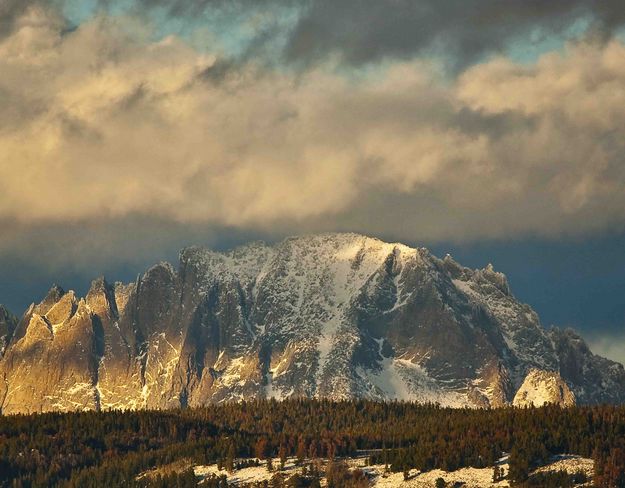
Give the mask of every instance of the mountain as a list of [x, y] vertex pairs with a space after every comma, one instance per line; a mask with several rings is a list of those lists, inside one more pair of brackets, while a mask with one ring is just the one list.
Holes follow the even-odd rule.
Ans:
[[55, 285], [41, 303], [31, 305], [19, 321], [0, 313], [0, 344], [7, 344], [0, 352], [0, 406], [2, 413], [84, 409], [137, 408], [165, 408], [261, 397], [283, 398], [291, 396], [421, 400], [453, 406], [497, 406], [510, 404], [528, 376], [542, 371], [566, 385], [578, 403], [625, 402], [625, 371], [622, 365], [594, 355], [580, 337], [570, 330], [544, 330], [535, 311], [514, 299], [505, 276], [489, 266], [477, 271], [462, 266], [448, 256], [440, 260], [425, 249], [384, 242], [358, 234], [325, 234], [286, 239], [273, 247], [257, 242], [223, 253], [195, 247], [181, 251], [177, 269], [166, 263], [157, 264], [131, 284], [109, 283], [103, 278], [95, 280], [84, 299]]

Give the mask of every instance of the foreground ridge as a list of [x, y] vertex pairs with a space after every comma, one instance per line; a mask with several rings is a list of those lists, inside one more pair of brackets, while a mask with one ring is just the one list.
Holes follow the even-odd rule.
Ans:
[[[222, 253], [196, 247], [181, 250], [178, 267], [160, 262], [130, 284], [109, 283], [103, 278], [96, 279], [84, 299], [55, 285], [41, 303], [31, 305], [19, 321], [0, 308], [0, 406], [2, 414], [56, 410], [165, 408], [195, 406], [228, 400], [300, 397], [395, 399], [437, 402], [447, 406], [491, 407], [511, 404], [522, 384], [524, 391], [522, 404], [552, 402], [563, 404], [622, 403], [625, 399], [625, 372], [622, 365], [594, 355], [580, 337], [570, 330], [544, 330], [535, 311], [514, 299], [505, 276], [490, 265], [480, 270], [467, 269], [448, 256], [439, 260], [426, 249], [385, 242], [357, 234], [326, 234], [289, 238], [274, 246], [254, 243]], [[543, 378], [539, 381], [525, 381], [528, 375]]]

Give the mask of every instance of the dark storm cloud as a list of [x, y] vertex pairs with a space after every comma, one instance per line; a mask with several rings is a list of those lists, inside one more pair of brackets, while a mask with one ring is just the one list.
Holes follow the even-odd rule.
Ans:
[[[9, 34], [14, 30], [17, 21], [24, 22], [23, 14], [32, 6], [40, 3], [35, 0], [0, 0], [0, 38]], [[47, 5], [49, 2], [44, 2], [40, 5]]]
[[625, 21], [625, 7], [622, 1], [556, 0], [551, 1], [537, 0], [502, 1], [498, 0], [428, 0], [420, 1], [398, 0], [315, 0], [300, 18], [290, 37], [287, 47], [287, 56], [290, 60], [312, 61], [336, 52], [346, 63], [359, 64], [388, 57], [408, 58], [431, 49], [444, 52], [462, 64], [468, 64], [483, 54], [503, 48], [511, 39], [538, 28], [544, 29], [544, 34], [558, 34], [580, 18], [588, 18], [596, 29], [608, 34]]
[[268, 242], [275, 240], [275, 236], [258, 231], [250, 231], [222, 226], [207, 227], [177, 223], [145, 215], [134, 215], [119, 219], [93, 219], [62, 223], [42, 223], [36, 227], [23, 225], [8, 219], [0, 219], [0, 304], [7, 306], [14, 314], [21, 315], [32, 301], [39, 301], [54, 282], [66, 289], [74, 289], [82, 295], [86, 293], [91, 280], [103, 274], [112, 281], [130, 282], [149, 267], [161, 261], [168, 261], [177, 267], [179, 251], [185, 247], [195, 245], [207, 246], [219, 250], [228, 249], [246, 242], [262, 239]]
[[0, 35], [4, 35], [12, 29], [15, 19], [19, 17], [27, 9], [30, 4], [28, 1], [12, 0], [3, 0], [0, 4]]
[[[256, 29], [246, 47], [244, 57], [257, 54], [267, 46], [281, 46], [274, 54], [284, 61], [305, 66], [335, 55], [346, 64], [357, 65], [389, 58], [408, 59], [420, 54], [443, 54], [457, 67], [469, 65], [485, 54], [500, 51], [512, 41], [527, 42], [531, 33], [539, 38], [563, 34], [580, 18], [588, 22], [594, 35], [608, 37], [625, 23], [625, 4], [619, 0], [594, 1], [590, 0], [419, 0], [153, 0], [135, 0], [121, 9], [140, 15], [157, 10], [167, 17], [187, 20], [195, 25], [204, 16], [208, 19], [218, 11], [225, 17], [231, 16], [238, 23], [242, 14], [263, 16], [266, 21], [253, 23], [252, 30]], [[0, 5], [0, 37], [11, 31], [15, 22], [32, 4], [61, 8], [67, 0], [4, 0]], [[120, 11], [117, 0], [99, 0], [100, 9]], [[297, 12], [292, 22], [271, 23], [266, 18], [284, 18], [286, 10]]]
[[[299, 10], [297, 21], [288, 32], [260, 32], [249, 48], [254, 50], [274, 37], [286, 35], [287, 40], [283, 52], [285, 60], [306, 65], [336, 54], [346, 64], [357, 65], [386, 58], [409, 58], [430, 50], [447, 55], [458, 65], [467, 65], [486, 53], [494, 52], [505, 47], [509, 41], [522, 37], [532, 31], [545, 36], [561, 34], [577, 20], [582, 19], [589, 21], [593, 32], [608, 36], [625, 22], [625, 6], [621, 0], [596, 1], [590, 0], [445, 0], [299, 0], [228, 1], [222, 0], [138, 0], [137, 7], [145, 9], [162, 8], [171, 16], [193, 18], [220, 8], [234, 13], [252, 9], [278, 16], [283, 8], [295, 8]], [[112, 4], [114, 0], [105, 0], [103, 4]]]

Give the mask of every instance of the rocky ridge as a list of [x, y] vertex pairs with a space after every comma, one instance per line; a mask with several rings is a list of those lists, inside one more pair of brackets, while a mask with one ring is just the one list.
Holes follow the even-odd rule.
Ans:
[[284, 398], [294, 396], [341, 398], [401, 399], [438, 402], [444, 405], [485, 407], [510, 404], [529, 373], [536, 370], [560, 376], [579, 403], [621, 402], [625, 401], [625, 372], [622, 365], [592, 354], [583, 339], [570, 330], [544, 330], [535, 311], [512, 296], [506, 277], [489, 266], [479, 271], [465, 268], [448, 256], [440, 260], [423, 248], [412, 248], [355, 234], [325, 234], [290, 238], [272, 247], [258, 242], [223, 253], [195, 247], [181, 251], [177, 269], [166, 262], [153, 266], [132, 284], [109, 283], [103, 278], [95, 280], [84, 299], [55, 285], [41, 303], [31, 305], [19, 321], [0, 308], [0, 407], [2, 413], [84, 409], [169, 408], [259, 397]]

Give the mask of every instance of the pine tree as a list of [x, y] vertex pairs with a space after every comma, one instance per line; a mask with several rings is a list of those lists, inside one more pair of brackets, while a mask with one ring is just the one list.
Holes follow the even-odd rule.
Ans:
[[496, 483], [503, 480], [505, 476], [504, 473], [504, 468], [496, 465], [493, 470], [493, 477], [492, 479], [494, 483]]
[[230, 443], [227, 454], [225, 462], [225, 466], [227, 473], [231, 473], [235, 470], [234, 469], [235, 448], [233, 443]]
[[300, 435], [298, 442], [297, 451], [296, 453], [298, 464], [300, 464], [305, 460], [307, 451], [305, 439], [301, 436]]
[[258, 459], [265, 459], [268, 455], [268, 440], [264, 436], [260, 438], [259, 438], [255, 446], [255, 454]]
[[530, 460], [527, 451], [521, 449], [514, 446], [509, 455], [509, 461], [508, 478], [513, 484], [517, 483], [521, 483], [527, 480], [530, 470]]
[[280, 461], [280, 470], [284, 470], [286, 461], [287, 461], [287, 450], [285, 445], [281, 444], [279, 448], [279, 453], [278, 453]]

